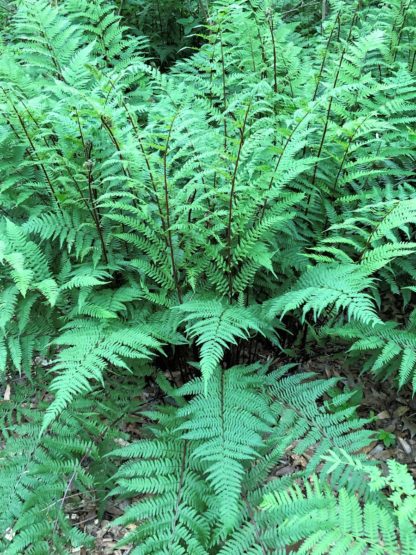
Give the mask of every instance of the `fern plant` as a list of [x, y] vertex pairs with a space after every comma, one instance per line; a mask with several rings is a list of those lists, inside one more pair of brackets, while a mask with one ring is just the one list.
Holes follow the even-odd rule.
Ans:
[[[408, 475], [392, 461], [387, 478], [367, 463], [362, 451], [372, 437], [367, 420], [356, 416], [348, 390], [329, 402], [329, 393], [338, 380], [314, 376], [298, 365], [325, 344], [353, 343], [344, 361], [416, 390], [414, 313], [415, 243], [414, 125], [416, 100], [415, 67], [415, 8], [409, 0], [365, 1], [327, 0], [294, 6], [284, 0], [247, 0], [203, 2], [80, 0], [14, 0], [0, 14], [0, 331], [0, 366], [3, 388], [0, 481], [9, 504], [0, 525], [4, 553], [64, 553], [75, 547], [94, 549], [91, 539], [68, 519], [72, 499], [92, 498], [104, 513], [107, 493], [130, 500], [118, 524], [136, 526], [124, 541], [137, 553], [285, 553], [290, 547], [304, 552], [411, 553], [414, 534], [413, 491]], [[283, 457], [301, 457], [305, 464], [284, 478], [274, 476]], [[147, 436], [118, 449], [116, 439], [133, 427]], [[163, 402], [137, 416], [151, 388]], [[342, 539], [334, 528], [342, 517]]]
[[[79, 398], [42, 435], [41, 430], [44, 411], [48, 408], [48, 402], [41, 398], [42, 394], [40, 390], [33, 392], [33, 384], [25, 380], [21, 383], [9, 383], [11, 398], [1, 403], [0, 416], [3, 442], [0, 463], [1, 482], [0, 493], [3, 504], [1, 522], [2, 536], [0, 544], [2, 552], [10, 555], [24, 553], [66, 553], [73, 549], [83, 547], [93, 549], [95, 539], [71, 519], [71, 513], [80, 503], [95, 504], [98, 516], [104, 513], [109, 486], [108, 482], [116, 468], [106, 456], [122, 437], [116, 423], [123, 420], [129, 412], [135, 410], [140, 398], [139, 393], [143, 386], [143, 369], [130, 379], [116, 380], [112, 383], [108, 383], [107, 390], [96, 388], [89, 399]], [[37, 378], [44, 383], [50, 381], [43, 367], [37, 368]], [[137, 390], [137, 396], [131, 397], [132, 383]]]
[[[367, 468], [348, 457], [333, 456], [329, 459], [334, 465], [345, 464], [357, 467], [359, 472], [367, 476], [370, 498], [361, 499], [344, 488], [336, 495], [315, 477], [301, 486], [296, 485], [285, 491], [268, 494], [262, 504], [263, 509], [272, 512], [279, 523], [280, 532], [288, 544], [301, 542], [296, 553], [308, 554], [323, 553], [340, 554], [351, 548], [355, 553], [406, 554], [414, 552], [416, 506], [414, 482], [406, 467], [392, 460], [388, 462], [388, 474], [384, 477], [379, 469], [373, 466]], [[384, 487], [388, 490], [387, 495], [379, 495]]]
[[[318, 402], [337, 380], [317, 380], [309, 373], [285, 377], [286, 367], [270, 372], [267, 366], [256, 365], [233, 366], [226, 371], [216, 368], [211, 380], [212, 385], [208, 394], [204, 394], [204, 378], [197, 378], [175, 391], [169, 385], [165, 392], [176, 402], [145, 414], [151, 421], [148, 437], [114, 451], [112, 455], [126, 460], [115, 475], [117, 484], [112, 494], [127, 497], [145, 496], [132, 504], [115, 523], [124, 525], [145, 521], [123, 540], [121, 544], [137, 543], [136, 553], [169, 552], [186, 553], [193, 549], [198, 553], [241, 553], [257, 543], [275, 549], [285, 546], [274, 523], [264, 520], [259, 506], [263, 495], [272, 485], [274, 467], [292, 443], [297, 443], [294, 452], [300, 454], [309, 451], [311, 456], [304, 475], [310, 475], [324, 454], [334, 449], [347, 449], [352, 453], [357, 452], [371, 440], [371, 434], [362, 429], [363, 421], [354, 415], [355, 408], [329, 413]], [[334, 400], [335, 405], [341, 405], [349, 394], [344, 394]]]

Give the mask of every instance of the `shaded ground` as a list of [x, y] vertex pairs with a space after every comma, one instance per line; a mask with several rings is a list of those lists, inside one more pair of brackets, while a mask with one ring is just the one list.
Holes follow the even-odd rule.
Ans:
[[[382, 462], [392, 458], [409, 466], [409, 470], [416, 480], [416, 398], [413, 398], [411, 388], [404, 388], [398, 393], [392, 381], [376, 382], [370, 374], [359, 375], [357, 371], [348, 370], [341, 362], [334, 362], [333, 356], [321, 356], [303, 364], [303, 370], [315, 372], [319, 375], [330, 377], [341, 377], [341, 387], [344, 385], [350, 389], [358, 388], [359, 416], [372, 419], [368, 426], [376, 432], [376, 439], [364, 450], [369, 458]], [[109, 501], [103, 520], [99, 521], [95, 507], [78, 506], [70, 517], [87, 532], [97, 538], [95, 551], [81, 549], [72, 552], [78, 555], [128, 555], [132, 548], [127, 547], [116, 549], [116, 545], [129, 529], [110, 525], [110, 521], [122, 514], [127, 502]], [[299, 456], [288, 453], [274, 473], [277, 477], [289, 474], [306, 466], [308, 455]], [[145, 402], [158, 397], [156, 390], [144, 391]], [[140, 426], [126, 430], [133, 438], [140, 436]], [[180, 375], [177, 380], [180, 384]]]

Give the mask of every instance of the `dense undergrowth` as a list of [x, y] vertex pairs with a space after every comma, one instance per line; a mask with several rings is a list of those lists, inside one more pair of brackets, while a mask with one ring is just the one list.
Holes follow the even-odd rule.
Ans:
[[[416, 221], [415, 144], [416, 82], [415, 5], [409, 0], [331, 0], [293, 8], [290, 2], [249, 0], [211, 2], [71, 0], [18, 0], [1, 5], [0, 63], [0, 369], [2, 373], [0, 484], [0, 551], [6, 555], [66, 553], [79, 546], [94, 554], [94, 540], [70, 520], [72, 507], [89, 500], [101, 516], [112, 499], [127, 500], [124, 513], [114, 521], [130, 530], [122, 542], [138, 554], [333, 554], [415, 554], [416, 488], [407, 468], [393, 461], [380, 468], [363, 455], [373, 436], [341, 381], [304, 371], [301, 363], [314, 353], [343, 347], [345, 363], [392, 382], [392, 387], [416, 389]], [[274, 476], [275, 467], [287, 452], [307, 456], [307, 468], [283, 477]], [[159, 404], [149, 401], [143, 391], [157, 383]], [[132, 442], [126, 431], [134, 425], [141, 439]]]

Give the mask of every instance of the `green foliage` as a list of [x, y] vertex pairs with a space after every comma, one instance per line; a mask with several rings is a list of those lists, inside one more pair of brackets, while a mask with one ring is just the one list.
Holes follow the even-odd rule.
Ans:
[[[343, 487], [336, 496], [317, 476], [303, 483], [301, 487], [297, 484], [285, 491], [268, 494], [262, 505], [265, 510], [272, 512], [279, 523], [280, 533], [289, 545], [304, 539], [296, 553], [304, 554], [340, 554], [350, 550], [358, 554], [372, 553], [389, 554], [409, 554], [413, 552], [416, 538], [415, 528], [416, 520], [416, 492], [413, 479], [405, 466], [393, 461], [388, 461], [388, 474], [384, 477], [378, 468], [364, 466], [347, 457], [345, 461], [336, 456], [331, 459], [335, 466], [342, 464], [355, 465], [368, 481], [370, 496], [366, 499], [361, 499]], [[388, 489], [387, 495], [380, 494], [382, 489]]]
[[55, 399], [46, 410], [42, 428], [47, 427], [70, 403], [76, 397], [92, 389], [89, 381], [93, 380], [103, 383], [103, 371], [110, 365], [115, 368], [123, 368], [130, 372], [129, 367], [124, 360], [125, 358], [138, 360], [151, 358], [151, 349], [158, 349], [160, 344], [156, 339], [144, 331], [142, 327], [121, 327], [99, 326], [95, 323], [81, 320], [72, 322], [59, 337], [58, 344], [63, 348], [57, 356], [53, 370], [59, 374], [51, 381], [50, 390], [56, 393]]
[[206, 22], [209, 12], [209, 0], [187, 0], [180, 2], [173, 0], [118, 0], [119, 12], [128, 24], [135, 35], [146, 35], [149, 39], [149, 47], [150, 53], [162, 68], [167, 66], [180, 56], [189, 53], [199, 43], [194, 34], [200, 32], [199, 27]]
[[[132, 545], [133, 553], [282, 554], [291, 546], [300, 553], [413, 553], [415, 526], [414, 485], [405, 469], [391, 461], [386, 475], [366, 461], [362, 451], [372, 437], [365, 419], [356, 417], [357, 393], [339, 389], [339, 380], [315, 376], [296, 364], [326, 344], [348, 344], [345, 363], [416, 391], [415, 277], [416, 271], [414, 154], [416, 109], [415, 8], [410, 0], [362, 1], [330, 0], [296, 6], [285, 0], [188, 1], [16, 0], [4, 7], [0, 0], [0, 311], [1, 430], [0, 485], [6, 504], [0, 522], [2, 553], [66, 553], [78, 546], [94, 549], [92, 539], [68, 517], [79, 499], [93, 499], [103, 516], [109, 493], [126, 502], [117, 523], [131, 528], [121, 543]], [[276, 467], [286, 457], [299, 457], [306, 463], [285, 477], [276, 477]], [[150, 390], [160, 402], [137, 415]], [[140, 439], [133, 443], [124, 431], [140, 427]]]
[[[93, 548], [94, 538], [84, 533], [70, 518], [71, 509], [77, 506], [80, 499], [104, 507], [106, 494], [109, 488], [108, 479], [114, 472], [114, 465], [104, 456], [115, 447], [121, 433], [113, 425], [137, 405], [137, 400], [131, 398], [132, 382], [137, 389], [143, 386], [142, 379], [136, 375], [134, 381], [119, 380], [117, 384], [109, 382], [107, 391], [95, 390], [89, 400], [78, 398], [44, 434], [40, 434], [43, 414], [49, 404], [33, 393], [33, 386], [29, 383], [22, 383], [18, 389], [12, 385], [12, 398], [8, 401], [3, 401], [0, 407], [0, 420], [4, 443], [0, 463], [1, 482], [0, 491], [3, 507], [0, 524], [3, 533], [0, 543], [1, 552], [10, 555], [24, 553], [66, 553], [68, 549], [83, 546]], [[39, 379], [47, 384], [48, 379], [43, 370], [38, 368]]]
[[270, 300], [270, 311], [284, 315], [287, 311], [297, 309], [303, 305], [303, 320], [308, 312], [312, 309], [315, 322], [329, 306], [338, 312], [341, 310], [346, 312], [349, 319], [353, 319], [366, 324], [373, 324], [382, 323], [376, 313], [370, 295], [361, 291], [370, 289], [372, 282], [359, 267], [345, 263], [336, 265], [328, 264], [316, 265], [303, 274], [294, 290], [280, 296], [275, 300]]
[[413, 389], [416, 390], [416, 378], [415, 374], [416, 358], [416, 338], [414, 333], [413, 319], [415, 315], [411, 314], [408, 329], [399, 329], [396, 322], [386, 322], [381, 326], [375, 326], [371, 328], [355, 324], [345, 325], [334, 330], [329, 330], [330, 334], [349, 340], [355, 340], [349, 350], [354, 354], [363, 351], [373, 351], [373, 356], [365, 362], [363, 369], [368, 369], [377, 376], [382, 377], [394, 373], [398, 373], [398, 388], [411, 380]]
[[126, 536], [123, 540], [123, 544], [134, 543], [147, 552], [163, 552], [170, 548], [172, 553], [187, 553], [184, 549], [197, 554], [208, 553], [205, 549], [209, 535], [209, 519], [204, 515], [207, 508], [206, 489], [200, 469], [193, 462], [189, 453], [188, 442], [183, 439], [177, 429], [179, 422], [175, 413], [163, 407], [159, 413], [149, 415], [153, 418], [157, 418], [160, 426], [153, 439], [146, 439], [114, 451], [111, 455], [131, 459], [120, 467], [115, 476], [118, 485], [113, 491], [114, 495], [136, 496], [138, 492], [144, 496], [141, 501], [130, 506], [126, 512], [116, 522], [123, 525], [141, 521], [142, 525]]
[[[204, 380], [198, 377], [175, 391], [169, 388], [167, 392], [175, 401], [175, 406], [164, 406], [144, 415], [152, 421], [146, 438], [116, 450], [111, 455], [126, 459], [115, 476], [117, 485], [112, 494], [140, 498], [115, 522], [122, 525], [145, 521], [123, 540], [122, 544], [133, 542], [137, 546], [133, 553], [164, 553], [172, 549], [174, 553], [212, 553], [238, 553], [257, 547], [277, 549], [284, 546], [274, 518], [265, 520], [259, 504], [266, 491], [280, 480], [272, 476], [275, 465], [290, 444], [296, 443], [295, 454], [309, 451], [312, 456], [303, 475], [308, 477], [328, 450], [347, 448], [353, 454], [370, 441], [370, 434], [362, 429], [363, 421], [353, 416], [354, 408], [331, 414], [323, 409], [320, 403], [322, 397], [337, 380], [311, 380], [311, 374], [283, 377], [287, 367], [273, 373], [257, 364], [233, 367], [225, 371], [217, 368], [211, 379], [209, 394], [204, 395]], [[346, 400], [344, 394], [333, 399], [337, 406]], [[322, 443], [322, 429], [326, 430]], [[307, 411], [300, 415], [299, 409]]]
[[183, 320], [187, 323], [185, 327], [188, 336], [192, 339], [196, 337], [196, 344], [201, 346], [200, 357], [200, 364], [202, 375], [207, 383], [224, 355], [224, 351], [232, 344], [237, 344], [237, 339], [248, 339], [250, 330], [260, 332], [262, 323], [253, 310], [244, 307], [230, 306], [218, 300], [207, 300], [205, 301], [190, 301], [180, 305], [177, 309], [186, 316]]
[[381, 430], [378, 434], [377, 438], [382, 441], [385, 446], [386, 447], [390, 447], [396, 443], [396, 436], [390, 432], [389, 432], [385, 430]]

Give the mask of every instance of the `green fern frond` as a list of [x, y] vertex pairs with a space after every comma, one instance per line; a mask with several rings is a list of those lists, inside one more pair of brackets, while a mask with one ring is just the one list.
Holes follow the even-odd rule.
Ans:
[[103, 375], [108, 366], [120, 367], [128, 371], [129, 367], [124, 359], [149, 360], [153, 356], [153, 352], [161, 349], [161, 344], [151, 334], [141, 331], [140, 327], [126, 327], [120, 326], [112, 328], [90, 320], [75, 320], [65, 327], [63, 332], [53, 343], [64, 348], [59, 352], [52, 370], [58, 374], [51, 382], [50, 388], [55, 394], [55, 398], [46, 411], [41, 429], [45, 430], [70, 403], [76, 396], [92, 390], [91, 381], [103, 383]]
[[[115, 476], [117, 486], [113, 491], [114, 495], [121, 494], [136, 497], [138, 493], [145, 497], [131, 505], [128, 510], [114, 522], [123, 526], [141, 521], [141, 525], [124, 537], [120, 545], [132, 544], [138, 546], [132, 551], [138, 553], [143, 551], [163, 553], [169, 551], [173, 554], [181, 554], [187, 552], [203, 555], [208, 554], [209, 520], [203, 515], [208, 508], [206, 490], [200, 468], [193, 462], [188, 441], [181, 438], [181, 434], [177, 429], [181, 421], [172, 410], [165, 410], [159, 414], [161, 429], [157, 431], [152, 439], [143, 440], [114, 451], [110, 455], [129, 460], [120, 467]], [[159, 418], [156, 413], [152, 418]]]
[[377, 375], [394, 372], [398, 374], [399, 388], [407, 383], [412, 382], [413, 391], [416, 387], [416, 379], [415, 375], [416, 367], [416, 338], [412, 330], [399, 329], [396, 323], [388, 322], [381, 326], [372, 327], [353, 324], [337, 328], [327, 332], [333, 335], [354, 342], [350, 348], [352, 354], [367, 351], [374, 351], [373, 357], [365, 364], [364, 368], [373, 372]]
[[179, 389], [179, 394], [183, 395], [196, 394], [195, 398], [186, 406], [178, 410], [178, 414], [187, 419], [179, 428], [184, 431], [184, 439], [199, 442], [192, 452], [192, 458], [202, 462], [208, 479], [216, 494], [220, 518], [225, 530], [230, 530], [238, 521], [240, 498], [244, 473], [244, 463], [255, 458], [264, 444], [262, 435], [268, 432], [273, 421], [272, 415], [263, 396], [258, 394], [256, 380], [251, 374], [252, 368], [235, 367], [226, 371], [217, 369], [212, 373], [208, 395], [204, 394], [205, 384], [203, 379], [195, 380]]
[[309, 311], [313, 311], [313, 317], [316, 321], [327, 308], [337, 311], [346, 310], [349, 319], [357, 320], [367, 324], [380, 324], [382, 320], [377, 316], [371, 296], [363, 291], [372, 287], [372, 281], [361, 268], [353, 265], [341, 264], [337, 265], [331, 264], [321, 264], [308, 270], [300, 279], [295, 288], [279, 297], [266, 303], [270, 313], [284, 315], [287, 311], [295, 310], [302, 307], [302, 315], [303, 321]]
[[191, 339], [196, 338], [196, 344], [202, 347], [200, 352], [201, 360], [201, 370], [204, 380], [206, 390], [211, 376], [221, 361], [226, 350], [232, 345], [237, 343], [237, 339], [249, 338], [250, 330], [260, 332], [262, 324], [251, 309], [236, 306], [231, 308], [218, 300], [207, 300], [191, 300], [177, 307], [178, 312], [185, 314], [183, 321], [186, 322], [186, 332]]
[[[298, 544], [297, 552], [305, 554], [328, 553], [335, 555], [343, 553], [348, 549], [360, 554], [373, 552], [381, 555], [411, 553], [416, 536], [415, 528], [416, 502], [414, 481], [404, 466], [394, 461], [388, 461], [389, 474], [384, 478], [377, 467], [364, 465], [347, 456], [345, 463], [356, 467], [362, 475], [367, 477], [372, 494], [369, 499], [362, 499], [342, 488], [336, 495], [315, 475], [312, 481], [294, 485], [289, 490], [268, 494], [262, 504], [264, 510], [271, 511], [278, 521], [282, 539], [288, 545]], [[344, 463], [343, 457], [332, 456], [333, 468]], [[380, 497], [380, 493], [383, 488], [388, 488], [389, 492], [386, 498]]]

